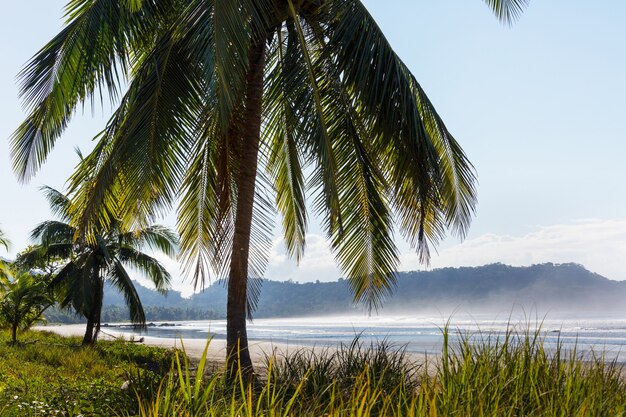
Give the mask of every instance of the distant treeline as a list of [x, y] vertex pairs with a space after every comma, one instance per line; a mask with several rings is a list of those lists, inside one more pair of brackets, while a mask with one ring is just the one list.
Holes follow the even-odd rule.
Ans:
[[[428, 271], [399, 272], [395, 291], [385, 302], [381, 311], [385, 313], [438, 312], [445, 314], [456, 311], [509, 310], [516, 306], [545, 312], [568, 311], [626, 311], [626, 282], [613, 281], [591, 272], [577, 264], [556, 264], [548, 263], [522, 267], [514, 267], [501, 264], [495, 264], [478, 267], [445, 268]], [[333, 282], [298, 283], [291, 281], [282, 282], [267, 280], [263, 282], [261, 294], [254, 317], [293, 317], [326, 314], [365, 314], [364, 306], [354, 305], [348, 281], [341, 279]], [[178, 291], [170, 291], [166, 297], [137, 283], [138, 293], [146, 311], [147, 321], [221, 319], [225, 317], [226, 303], [226, 291], [222, 283], [217, 282], [189, 298], [183, 298]], [[110, 286], [105, 289], [103, 322], [127, 321], [128, 311], [123, 306], [123, 298]], [[52, 310], [47, 313], [49, 322], [73, 322], [73, 315]]]
[[[196, 308], [186, 308], [167, 306], [145, 306], [146, 322], [157, 321], [175, 321], [198, 320], [209, 320], [224, 319], [225, 315], [210, 309]], [[55, 323], [70, 324], [85, 323], [85, 319], [71, 311], [54, 308], [46, 311], [45, 316], [48, 323]], [[129, 321], [129, 312], [126, 307], [111, 305], [105, 305], [102, 311], [102, 323], [106, 323], [125, 322]]]

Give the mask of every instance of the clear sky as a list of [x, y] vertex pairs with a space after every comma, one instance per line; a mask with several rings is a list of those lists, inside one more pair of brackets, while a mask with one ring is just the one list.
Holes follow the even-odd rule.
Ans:
[[[465, 243], [448, 238], [433, 257], [431, 267], [474, 265], [496, 262], [523, 265], [541, 262], [577, 262], [612, 279], [626, 280], [626, 140], [626, 2], [619, 0], [598, 2], [565, 0], [533, 1], [519, 22], [510, 28], [500, 25], [481, 0], [364, 0], [394, 48], [416, 76], [477, 169], [480, 184], [478, 212]], [[18, 184], [10, 168], [8, 138], [24, 116], [17, 95], [15, 77], [22, 65], [61, 28], [64, 0], [33, 0], [6, 3], [0, 27], [1, 62], [0, 71], [0, 226], [14, 243], [10, 256], [27, 244], [27, 234], [36, 223], [51, 217], [46, 203], [37, 189], [44, 183], [61, 189], [76, 162], [74, 145], [89, 151], [92, 137], [103, 125], [107, 110], [77, 116], [37, 177], [27, 185]], [[298, 268], [285, 257], [278, 228], [267, 277], [282, 280], [332, 280], [340, 277], [319, 227], [311, 225], [307, 255]], [[402, 270], [422, 269], [410, 248], [399, 240], [402, 253]], [[175, 263], [169, 262], [173, 275], [177, 275]], [[177, 282], [176, 287], [183, 290], [186, 284]], [[173, 216], [163, 220], [173, 224]]]

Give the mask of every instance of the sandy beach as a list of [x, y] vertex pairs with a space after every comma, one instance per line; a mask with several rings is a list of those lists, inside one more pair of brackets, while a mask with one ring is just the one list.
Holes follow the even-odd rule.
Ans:
[[[137, 341], [142, 339], [142, 344], [166, 348], [183, 348], [190, 359], [199, 361], [206, 346], [207, 340], [194, 338], [186, 338], [139, 336], [132, 337], [127, 333], [116, 331], [115, 327], [103, 327], [99, 336], [100, 340], [124, 339]], [[284, 356], [302, 349], [318, 351], [331, 350], [335, 348], [321, 345], [317, 346], [290, 343], [269, 341], [249, 340], [249, 347], [252, 360], [258, 370], [262, 370], [266, 363], [266, 358], [272, 355], [279, 359]], [[226, 353], [226, 339], [211, 339], [206, 357], [213, 367], [218, 368], [224, 365]], [[37, 326], [33, 329], [53, 332], [63, 336], [83, 336], [85, 331], [85, 324], [71, 324], [69, 325], [53, 325]], [[408, 361], [418, 365], [436, 362], [439, 355], [414, 352], [406, 352]]]
[[[208, 341], [200, 339], [163, 338], [159, 337], [141, 336], [130, 339], [127, 333], [117, 332], [114, 328], [106, 327], [101, 330], [99, 338], [105, 340], [119, 339], [136, 340], [143, 339], [143, 343], [147, 345], [168, 348], [181, 348], [183, 347], [188, 356], [193, 359], [199, 359]], [[262, 364], [267, 356], [275, 354], [279, 357], [303, 348], [301, 345], [292, 345], [285, 343], [280, 343], [264, 341], [249, 341], [249, 347], [252, 359], [255, 364]], [[70, 325], [54, 325], [38, 326], [34, 327], [35, 330], [48, 331], [56, 333], [63, 336], [83, 336], [85, 331], [85, 324], [72, 324]], [[214, 363], [223, 363], [226, 355], [226, 341], [222, 339], [214, 339], [210, 342], [207, 354], [208, 360]], [[307, 349], [317, 349], [322, 350], [322, 347], [307, 347]]]

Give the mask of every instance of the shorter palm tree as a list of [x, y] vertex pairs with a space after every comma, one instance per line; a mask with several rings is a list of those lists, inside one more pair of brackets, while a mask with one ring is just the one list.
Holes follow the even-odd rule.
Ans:
[[35, 322], [43, 321], [43, 314], [46, 309], [54, 303], [54, 301], [45, 282], [32, 275], [26, 271], [22, 271], [15, 274], [15, 278], [6, 282], [1, 285], [3, 295], [0, 301], [0, 325], [11, 330], [12, 342], [14, 345], [17, 341], [17, 331], [29, 329]]
[[132, 280], [126, 268], [130, 267], [140, 272], [151, 281], [159, 292], [165, 293], [170, 285], [170, 274], [157, 260], [142, 251], [144, 247], [159, 251], [171, 257], [175, 255], [178, 242], [177, 236], [166, 227], [155, 225], [134, 230], [124, 230], [117, 221], [112, 221], [107, 229], [94, 232], [90, 239], [76, 240], [76, 230], [69, 222], [69, 212], [71, 205], [69, 198], [60, 192], [45, 186], [44, 191], [53, 211], [63, 220], [59, 221], [47, 221], [40, 224], [32, 231], [31, 237], [39, 243], [21, 255], [21, 261], [26, 265], [35, 265], [43, 259], [63, 259], [67, 261], [59, 268], [50, 284], [59, 298], [62, 308], [72, 307], [76, 312], [86, 318], [87, 326], [82, 345], [94, 345], [99, 334], [105, 282], [109, 282], [122, 293], [129, 309], [131, 322], [138, 326], [145, 326], [145, 315], [142, 304]]

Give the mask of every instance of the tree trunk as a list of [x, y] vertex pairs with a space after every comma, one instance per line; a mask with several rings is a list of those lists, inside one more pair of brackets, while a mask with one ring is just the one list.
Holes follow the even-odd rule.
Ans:
[[229, 272], [227, 311], [227, 370], [233, 377], [239, 369], [248, 377], [253, 376], [253, 368], [248, 347], [246, 324], [248, 270], [249, 251], [259, 147], [261, 121], [263, 86], [263, 77], [265, 58], [265, 44], [263, 40], [252, 45], [249, 52], [249, 67], [247, 79], [242, 138], [238, 156], [237, 189], [237, 199], [232, 249]]
[[88, 315], [87, 320], [87, 324], [85, 334], [82, 342], [82, 346], [89, 346], [93, 345], [93, 339], [94, 321], [93, 316], [95, 315], [91, 311]]
[[94, 325], [95, 327], [93, 332], [92, 345], [95, 345], [100, 331], [101, 323], [101, 317], [103, 301], [104, 293], [103, 294], [104, 286], [104, 279], [99, 280], [98, 295], [96, 303], [94, 318]]
[[17, 324], [13, 324], [12, 327], [12, 344], [15, 345], [17, 341]]

